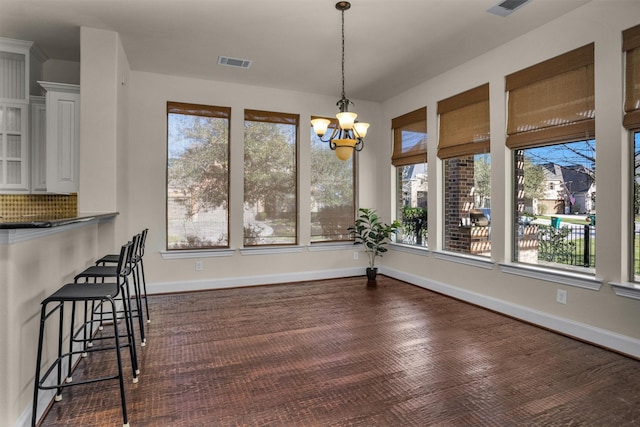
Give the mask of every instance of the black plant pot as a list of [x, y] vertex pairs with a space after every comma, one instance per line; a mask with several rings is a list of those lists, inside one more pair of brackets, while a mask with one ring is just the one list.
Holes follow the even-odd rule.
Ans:
[[371, 268], [367, 267], [366, 269], [366, 273], [368, 281], [375, 281], [376, 279], [377, 272], [377, 268]]

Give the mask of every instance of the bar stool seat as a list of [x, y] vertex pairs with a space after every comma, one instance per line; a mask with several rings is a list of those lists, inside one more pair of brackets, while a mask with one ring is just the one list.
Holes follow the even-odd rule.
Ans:
[[[130, 334], [130, 321], [125, 321], [127, 328], [127, 342], [123, 344], [120, 340], [121, 336], [118, 330], [118, 321], [113, 321], [113, 335], [114, 345], [108, 346], [74, 349], [73, 344], [79, 341], [73, 338], [78, 335], [74, 330], [75, 304], [78, 302], [108, 304], [113, 319], [117, 319], [117, 312], [115, 297], [119, 294], [121, 285], [117, 283], [97, 283], [90, 286], [83, 284], [71, 283], [63, 286], [54, 293], [42, 301], [36, 371], [34, 383], [34, 393], [31, 425], [35, 427], [37, 420], [38, 391], [56, 389], [55, 401], [61, 401], [63, 388], [102, 381], [113, 380], [118, 380], [119, 384], [124, 427], [129, 427], [127, 412], [121, 351], [122, 346], [135, 347]], [[85, 357], [88, 353], [114, 350], [117, 368], [117, 373], [84, 379], [77, 381], [72, 380], [71, 372], [74, 361], [74, 356]], [[41, 369], [46, 320], [57, 312], [59, 313], [58, 328], [58, 355], [42, 376]], [[71, 333], [68, 352], [63, 353], [63, 334], [66, 329], [64, 325], [65, 320], [64, 309], [66, 303], [71, 303], [73, 307], [70, 318], [71, 328]], [[52, 385], [45, 385], [49, 377], [55, 370], [57, 374], [57, 382]], [[69, 372], [64, 379], [62, 372], [65, 361]], [[134, 382], [138, 382], [134, 369]], [[56, 304], [53, 308], [49, 309], [50, 304]], [[135, 365], [132, 354], [132, 367]], [[86, 330], [87, 324], [81, 327]]]

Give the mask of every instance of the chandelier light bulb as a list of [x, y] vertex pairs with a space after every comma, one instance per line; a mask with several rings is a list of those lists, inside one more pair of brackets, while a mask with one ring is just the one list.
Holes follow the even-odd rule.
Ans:
[[367, 137], [366, 136], [368, 128], [370, 125], [369, 123], [361, 122], [358, 122], [354, 123], [354, 130], [357, 136], [361, 138]]
[[340, 128], [344, 130], [348, 130], [353, 129], [354, 123], [357, 116], [357, 114], [352, 112], [343, 112], [336, 114], [336, 116], [339, 122]]
[[327, 131], [328, 127], [330, 123], [330, 120], [321, 118], [317, 118], [310, 121], [317, 136], [323, 136]]

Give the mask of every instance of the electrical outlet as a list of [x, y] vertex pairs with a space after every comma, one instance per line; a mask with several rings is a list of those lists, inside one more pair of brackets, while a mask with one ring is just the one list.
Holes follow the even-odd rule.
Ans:
[[567, 292], [566, 290], [558, 289], [557, 292], [557, 296], [556, 301], [561, 304], [567, 304]]
[[196, 261], [195, 266], [195, 270], [197, 271], [201, 271], [203, 270], [203, 266], [202, 261]]
[[353, 258], [354, 260], [358, 260], [359, 258], [359, 253], [356, 251], [354, 251], [353, 254]]

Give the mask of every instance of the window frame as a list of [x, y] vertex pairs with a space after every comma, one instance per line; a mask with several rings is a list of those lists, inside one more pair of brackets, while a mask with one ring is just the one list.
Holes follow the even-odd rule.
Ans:
[[[458, 206], [450, 206], [448, 202], [452, 189], [446, 187], [452, 182], [456, 185], [469, 185], [468, 178], [465, 183], [460, 177], [454, 180], [449, 180], [447, 174], [454, 160], [460, 162], [460, 167], [465, 167], [464, 162], [473, 157], [474, 166], [473, 189], [477, 180], [475, 163], [477, 155], [486, 155], [489, 159], [489, 169], [491, 156], [490, 145], [490, 115], [489, 82], [439, 101], [437, 107], [439, 128], [438, 157], [442, 162], [442, 185], [443, 201], [441, 209], [443, 217], [442, 240], [442, 249], [452, 255], [491, 259], [491, 242], [490, 223], [481, 207], [464, 207], [468, 203], [459, 201], [461, 197], [457, 195], [451, 198]], [[450, 208], [456, 210], [455, 215], [449, 212]], [[456, 247], [456, 242], [460, 242], [460, 248]], [[468, 193], [467, 198], [476, 196]], [[491, 198], [489, 189], [489, 204]]]
[[[428, 187], [428, 157], [427, 148], [428, 140], [427, 117], [427, 107], [425, 106], [392, 119], [391, 123], [393, 148], [391, 160], [391, 164], [395, 169], [396, 196], [395, 201], [395, 217], [403, 224], [405, 220], [403, 211], [406, 206], [404, 205], [403, 180], [402, 176], [404, 168], [417, 165], [424, 165], [427, 176], [427, 189]], [[428, 218], [419, 218], [416, 222], [419, 233], [415, 235], [415, 243], [402, 241], [407, 234], [404, 225], [398, 234], [393, 237], [396, 244], [407, 245], [418, 250], [428, 250]], [[424, 138], [417, 144], [408, 149], [404, 148], [403, 131], [411, 131], [424, 134]], [[416, 210], [422, 206], [408, 207]], [[428, 215], [428, 204], [425, 208]], [[426, 227], [421, 226], [424, 220]], [[427, 235], [423, 242], [423, 234]]]
[[[231, 162], [231, 151], [230, 147], [231, 139], [231, 107], [213, 106], [201, 104], [167, 101], [166, 106], [167, 155], [165, 193], [166, 198], [165, 211], [165, 233], [166, 238], [165, 246], [167, 253], [173, 253], [195, 251], [220, 250], [229, 249], [231, 240], [230, 219], [231, 194], [230, 190], [231, 180], [230, 168]], [[226, 197], [226, 227], [227, 241], [225, 245], [202, 246], [191, 247], [173, 248], [169, 248], [169, 163], [170, 159], [169, 154], [169, 114], [180, 114], [190, 116], [204, 117], [226, 119], [227, 121], [227, 159], [226, 176], [227, 174]]]
[[[299, 154], [300, 132], [300, 116], [299, 114], [250, 109], [244, 109], [244, 120], [243, 120], [245, 132], [243, 135], [243, 145], [245, 148], [245, 156], [243, 162], [243, 185], [246, 189], [247, 154], [246, 145], [246, 132], [247, 122], [258, 122], [276, 124], [291, 125], [295, 126], [293, 134], [295, 138], [293, 145], [293, 159], [294, 171], [293, 178], [294, 190], [292, 194], [295, 198], [295, 211], [293, 216], [294, 222], [293, 228], [294, 232], [293, 242], [271, 243], [247, 243], [247, 237], [243, 231], [243, 248], [249, 249], [271, 247], [297, 246], [299, 241], [299, 222], [298, 213], [300, 208], [299, 185]], [[243, 201], [243, 206], [246, 205], [246, 191], [245, 189]], [[246, 211], [246, 206], [243, 208], [243, 219]], [[245, 221], [243, 220], [243, 230], [245, 229]]]
[[638, 175], [636, 171], [636, 140], [640, 140], [640, 24], [622, 32], [622, 49], [625, 61], [625, 91], [623, 124], [629, 135], [631, 150], [630, 160], [631, 182], [629, 194], [631, 201], [630, 225], [631, 234], [630, 245], [630, 258], [629, 281], [636, 283], [640, 282], [640, 260], [636, 260], [636, 249], [640, 244], [640, 236], [636, 230], [635, 222], [636, 212], [636, 189]]
[[[329, 148], [329, 143], [322, 141], [321, 137], [317, 136], [313, 130], [313, 127], [310, 123], [310, 144], [313, 144], [314, 139], [322, 144], [326, 144], [326, 146], [331, 152], [336, 161], [341, 163], [350, 162], [352, 171], [351, 176], [351, 184], [353, 189], [351, 202], [352, 210], [349, 220], [351, 225], [355, 219], [357, 207], [357, 195], [358, 191], [357, 180], [357, 166], [358, 164], [356, 155], [351, 155], [349, 159], [344, 161], [340, 160], [335, 156], [335, 152]], [[313, 221], [311, 217], [313, 213], [311, 208], [309, 217], [310, 225], [310, 244], [313, 245], [337, 243], [352, 242], [353, 238], [347, 233], [343, 239], [330, 239], [314, 240], [315, 234], [314, 236], [312, 229]], [[311, 120], [319, 118], [328, 120], [330, 121], [329, 128], [334, 128], [338, 126], [338, 121], [335, 117], [311, 116]], [[310, 156], [311, 170], [314, 164], [312, 156], [313, 153], [310, 150]], [[312, 204], [314, 199], [310, 196]], [[329, 130], [326, 134], [330, 134]], [[310, 182], [311, 186], [314, 183]]]
[[[524, 179], [526, 150], [583, 142], [587, 143], [592, 140], [597, 144], [595, 133], [595, 103], [594, 42], [505, 76], [505, 92], [507, 100], [507, 131], [506, 146], [511, 152], [513, 187], [511, 205], [513, 210], [512, 243], [512, 262], [519, 265], [531, 266], [545, 270], [567, 273], [579, 273], [595, 277], [595, 267], [586, 266], [580, 267], [574, 264], [550, 261], [540, 264], [539, 251], [536, 246], [536, 264], [520, 260], [521, 236], [528, 231], [528, 227], [521, 224], [520, 218], [524, 213]], [[537, 98], [529, 110], [518, 104], [523, 98]], [[592, 245], [588, 239], [590, 232], [584, 236], [584, 244]], [[557, 220], [551, 223], [551, 227], [556, 228], [560, 231]], [[536, 233], [536, 245], [540, 242], [540, 229]], [[590, 253], [583, 248], [583, 257]], [[520, 156], [523, 168], [519, 169]], [[584, 270], [593, 268], [593, 272]], [[594, 247], [593, 260], [596, 255]]]

